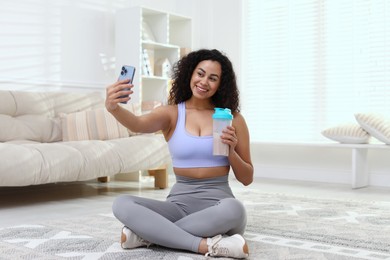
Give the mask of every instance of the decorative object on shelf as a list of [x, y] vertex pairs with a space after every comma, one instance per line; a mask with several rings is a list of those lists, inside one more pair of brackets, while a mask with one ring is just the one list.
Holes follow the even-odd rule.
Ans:
[[150, 27], [147, 22], [143, 21], [142, 24], [142, 40], [146, 41], [155, 42], [156, 42], [154, 35]]
[[180, 58], [181, 58], [185, 56], [191, 52], [191, 49], [189, 48], [180, 48]]
[[153, 74], [153, 72], [150, 60], [149, 51], [147, 49], [143, 49], [142, 58], [143, 56], [143, 74], [147, 76], [152, 76]]
[[164, 58], [156, 61], [154, 69], [154, 75], [163, 77], [168, 78], [170, 77], [171, 65], [170, 60], [169, 62], [168, 58]]

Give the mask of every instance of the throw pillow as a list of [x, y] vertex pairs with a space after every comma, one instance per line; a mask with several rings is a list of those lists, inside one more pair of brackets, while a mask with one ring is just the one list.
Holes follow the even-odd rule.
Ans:
[[361, 144], [368, 143], [370, 138], [370, 135], [361, 127], [357, 124], [349, 123], [348, 124], [344, 124], [337, 126], [328, 128], [322, 131], [322, 135], [330, 139], [341, 143], [354, 144]]
[[380, 141], [386, 143], [386, 144], [390, 144], [390, 121], [382, 115], [371, 113], [357, 113], [356, 115], [355, 113], [355, 118], [362, 128], [366, 130], [367, 132]]
[[[128, 110], [137, 116], [141, 115], [142, 114], [141, 110], [141, 106], [140, 103], [135, 103], [129, 102], [126, 104], [121, 104], [122, 107]], [[132, 131], [129, 129], [127, 129], [128, 132], [130, 136], [138, 135], [141, 133], [136, 133]]]
[[119, 138], [128, 137], [129, 135], [126, 128], [122, 125], [104, 108], [98, 109], [78, 112], [67, 114], [61, 114], [63, 137], [63, 141], [95, 140], [106, 140]]

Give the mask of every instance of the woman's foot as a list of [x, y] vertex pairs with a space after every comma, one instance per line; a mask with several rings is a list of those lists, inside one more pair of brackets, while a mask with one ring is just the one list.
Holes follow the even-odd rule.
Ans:
[[121, 247], [124, 249], [130, 249], [145, 246], [149, 247], [151, 244], [151, 243], [143, 239], [136, 234], [131, 230], [125, 226], [122, 228], [121, 241]]
[[219, 256], [237, 258], [246, 258], [249, 256], [249, 252], [247, 244], [244, 238], [240, 234], [236, 234], [232, 236], [227, 236], [223, 237], [222, 235], [218, 235], [212, 238], [207, 238], [208, 251], [205, 256]]

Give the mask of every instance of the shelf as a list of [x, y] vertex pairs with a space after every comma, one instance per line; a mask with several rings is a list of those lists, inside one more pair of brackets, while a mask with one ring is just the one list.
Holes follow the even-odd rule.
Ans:
[[149, 80], [162, 81], [166, 81], [170, 79], [166, 77], [156, 76], [152, 76], [142, 75], [142, 80]]
[[117, 76], [121, 67], [124, 64], [136, 66], [136, 74], [133, 81], [134, 88], [133, 89], [132, 102], [138, 103], [156, 101], [165, 104], [167, 103], [168, 90], [170, 86], [170, 79], [169, 77], [171, 69], [181, 56], [187, 54], [192, 48], [192, 22], [191, 18], [152, 9], [140, 7], [134, 7], [118, 10], [116, 13], [115, 35], [116, 55], [116, 64]]
[[148, 41], [142, 41], [142, 47], [148, 49], [156, 50], [167, 49], [180, 49], [180, 46], [169, 44], [165, 44], [156, 42]]

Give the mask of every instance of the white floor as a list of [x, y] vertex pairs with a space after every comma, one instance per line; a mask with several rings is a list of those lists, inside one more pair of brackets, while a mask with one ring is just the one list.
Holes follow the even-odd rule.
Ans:
[[[170, 189], [158, 190], [153, 187], [153, 179], [145, 177], [139, 182], [113, 181], [106, 183], [101, 183], [94, 181], [71, 183], [52, 184], [26, 187], [0, 187], [0, 228], [10, 226], [25, 224], [41, 223], [46, 220], [62, 218], [69, 218], [77, 216], [111, 212], [111, 206], [114, 198], [120, 194], [128, 193], [139, 195], [146, 193], [150, 196], [161, 199], [165, 197]], [[314, 197], [339, 198], [343, 198], [374, 201], [390, 201], [390, 188], [374, 187], [370, 187], [359, 189], [352, 189], [347, 185], [304, 182], [280, 180], [256, 179], [254, 183], [247, 187], [245, 187], [232, 178], [231, 183], [233, 191], [240, 189], [260, 189], [267, 193], [279, 193], [295, 195], [304, 195]], [[173, 181], [172, 179], [169, 184], [172, 185]]]

